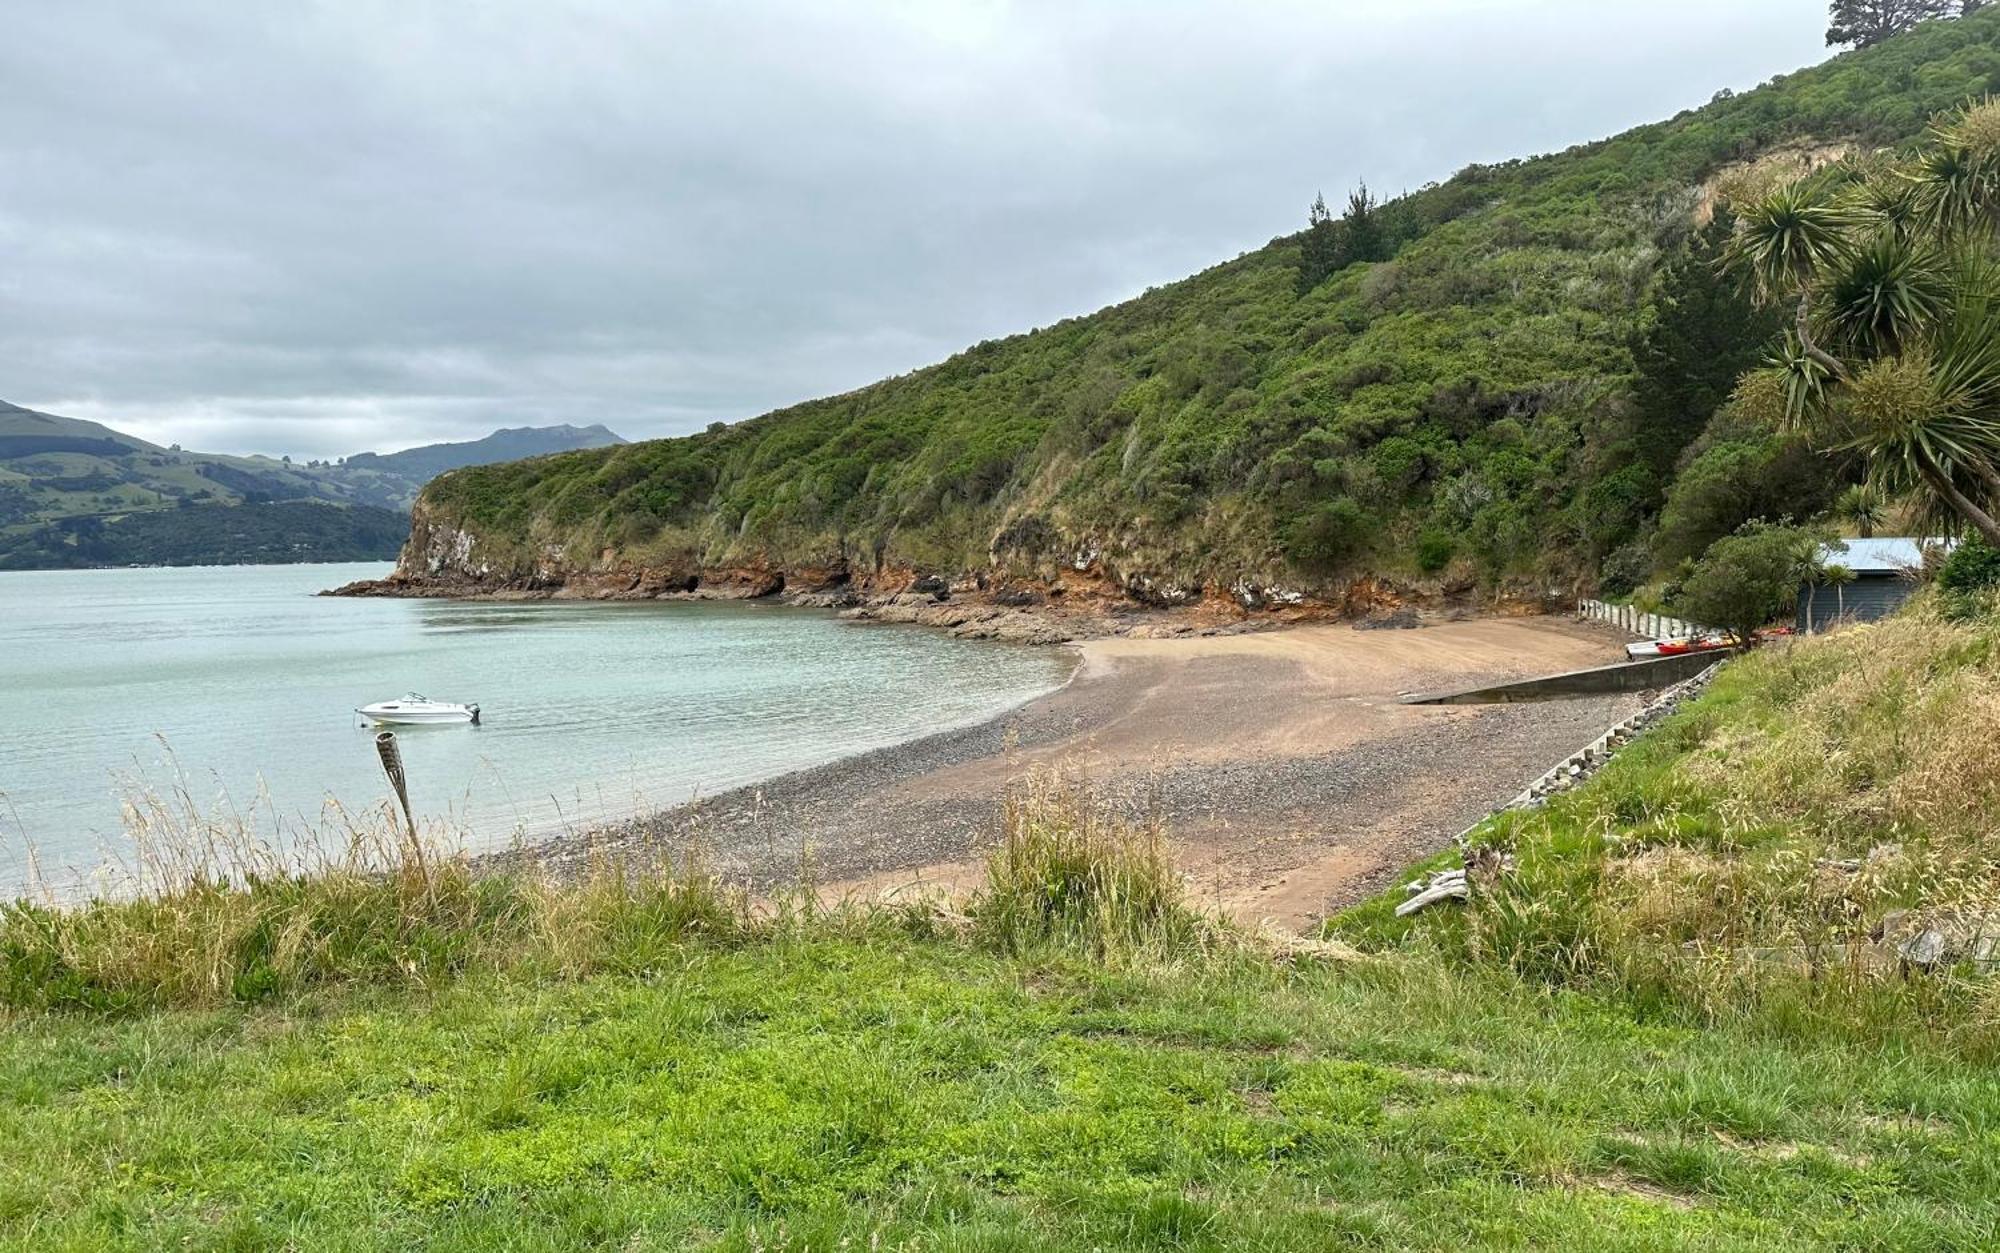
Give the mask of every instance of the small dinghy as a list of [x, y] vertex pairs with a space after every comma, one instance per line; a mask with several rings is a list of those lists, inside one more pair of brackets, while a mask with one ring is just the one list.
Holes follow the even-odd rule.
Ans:
[[405, 724], [480, 723], [480, 712], [478, 704], [461, 704], [432, 700], [420, 694], [410, 693], [399, 699], [359, 707], [356, 712], [374, 724]]

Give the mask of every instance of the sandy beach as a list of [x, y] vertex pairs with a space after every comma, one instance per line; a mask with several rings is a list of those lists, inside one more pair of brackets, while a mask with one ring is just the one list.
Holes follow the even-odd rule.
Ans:
[[699, 844], [717, 874], [767, 890], [809, 876], [832, 890], [877, 895], [929, 884], [962, 891], [977, 884], [1007, 786], [1038, 769], [1078, 771], [1099, 795], [1164, 823], [1196, 892], [1241, 920], [1297, 929], [1379, 888], [1414, 859], [1429, 854], [1641, 703], [1636, 695], [1609, 695], [1523, 705], [1428, 707], [1402, 704], [1405, 695], [1606, 663], [1623, 655], [1611, 633], [1553, 617], [1448, 622], [1412, 630], [1363, 630], [1342, 624], [1216, 637], [1095, 640], [1076, 645], [1080, 666], [1068, 686], [989, 722], [858, 756], [615, 826], [535, 846], [525, 854], [561, 874], [598, 857], [649, 858]]

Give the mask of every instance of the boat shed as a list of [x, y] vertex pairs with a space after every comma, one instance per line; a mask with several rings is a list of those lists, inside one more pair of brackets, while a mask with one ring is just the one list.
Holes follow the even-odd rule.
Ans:
[[1795, 626], [1801, 631], [1826, 629], [1841, 621], [1875, 621], [1895, 611], [1916, 588], [1927, 548], [1948, 547], [1944, 542], [1911, 537], [1853, 538], [1822, 549], [1819, 559], [1827, 566], [1841, 566], [1853, 572], [1853, 580], [1843, 585], [1822, 582], [1801, 587], [1798, 597]]

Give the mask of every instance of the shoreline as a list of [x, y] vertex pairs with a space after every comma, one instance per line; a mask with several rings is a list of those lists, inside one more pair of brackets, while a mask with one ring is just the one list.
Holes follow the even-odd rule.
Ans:
[[806, 883], [832, 894], [892, 894], [918, 885], [958, 892], [978, 885], [1007, 790], [1035, 771], [1075, 771], [1103, 801], [1138, 819], [1160, 821], [1196, 895], [1240, 919], [1296, 930], [1375, 891], [1642, 704], [1638, 693], [1509, 706], [1421, 707], [1400, 704], [1404, 692], [1456, 683], [1485, 682], [1616, 659], [1616, 633], [1560, 619], [1516, 618], [1443, 623], [1402, 631], [1369, 631], [1342, 624], [1161, 637], [1119, 636], [1066, 644], [1080, 659], [1062, 686], [993, 717], [625, 820], [478, 856], [482, 866], [539, 868], [564, 878], [599, 860], [654, 865], [697, 849], [711, 874], [763, 894]]
[[407, 575], [401, 568], [384, 578], [360, 580], [319, 592], [326, 597], [517, 602], [755, 602], [834, 611], [851, 620], [925, 626], [962, 638], [1053, 644], [1114, 638], [1162, 639], [1263, 632], [1309, 625], [1338, 624], [1410, 628], [1425, 624], [1514, 616], [1535, 617], [1559, 611], [1556, 603], [1501, 599], [1481, 607], [1466, 595], [1403, 588], [1374, 579], [1359, 579], [1331, 598], [1291, 590], [1240, 585], [1232, 591], [1204, 587], [1159, 589], [1118, 583], [1097, 570], [1066, 570], [1052, 581], [1027, 584], [989, 583], [983, 576], [955, 580], [910, 574], [856, 581], [824, 571], [787, 573], [759, 568], [703, 571], [699, 574], [638, 569], [499, 580], [466, 574]]

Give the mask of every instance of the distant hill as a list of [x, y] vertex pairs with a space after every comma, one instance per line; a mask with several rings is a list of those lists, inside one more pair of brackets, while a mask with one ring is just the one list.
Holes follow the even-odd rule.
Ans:
[[[306, 501], [380, 511], [404, 512], [427, 481], [444, 470], [626, 442], [601, 425], [509, 428], [475, 441], [432, 445], [390, 454], [361, 453], [340, 462], [295, 462], [282, 458], [212, 454], [160, 446], [91, 421], [61, 416], [0, 402], [0, 560], [22, 569], [42, 558], [52, 565], [76, 564], [77, 535], [90, 530], [89, 519], [118, 529], [137, 515], [173, 511], [178, 521], [146, 529], [142, 556], [131, 547], [139, 530], [114, 530], [123, 543], [116, 556], [80, 564], [181, 564], [174, 542], [198, 543], [202, 561], [269, 561], [288, 548], [283, 525], [299, 524], [296, 552], [325, 553], [328, 528], [365, 526], [359, 514], [342, 519], [319, 513], [277, 511], [238, 518], [241, 556], [229, 557], [228, 527], [196, 541], [197, 523], [222, 522], [187, 510]], [[341, 557], [302, 554], [293, 560], [333, 560]], [[372, 537], [356, 542], [373, 552], [381, 547]]]
[[164, 451], [146, 442], [94, 422], [45, 414], [0, 401], [0, 459], [32, 456], [40, 453], [76, 451], [119, 456], [132, 451]]
[[544, 427], [502, 428], [477, 441], [432, 444], [387, 454], [361, 453], [346, 457], [343, 468], [349, 471], [368, 470], [414, 480], [418, 486], [448, 470], [520, 459], [558, 452], [621, 445], [629, 442], [599, 423], [584, 428], [564, 424]]
[[135, 512], [109, 518], [86, 516], [63, 519], [11, 535], [0, 535], [0, 570], [156, 565], [172, 566], [382, 560], [395, 559], [407, 530], [407, 517], [400, 512], [368, 506], [345, 506], [313, 500], [240, 504], [189, 504], [171, 509]]

